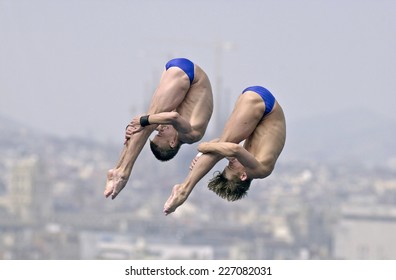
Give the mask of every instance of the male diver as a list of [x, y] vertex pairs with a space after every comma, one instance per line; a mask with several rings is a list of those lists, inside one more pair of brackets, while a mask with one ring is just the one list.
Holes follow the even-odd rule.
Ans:
[[202, 139], [206, 130], [213, 111], [213, 100], [211, 84], [207, 75], [198, 65], [185, 58], [176, 58], [171, 60], [166, 64], [158, 86], [153, 95], [147, 114], [134, 117], [127, 127], [126, 131], [124, 147], [119, 160], [116, 166], [108, 171], [107, 176], [107, 181], [104, 193], [105, 197], [111, 196], [113, 200], [125, 186], [130, 176], [134, 164], [141, 151], [149, 137], [154, 130], [158, 131], [157, 135], [150, 141], [150, 146], [153, 153], [156, 158], [162, 161], [166, 161], [172, 159], [177, 153], [182, 144], [192, 144]]
[[[191, 170], [182, 184], [175, 185], [169, 198], [165, 203], [163, 212], [167, 215], [173, 212], [184, 203], [197, 183], [212, 169], [217, 162], [226, 157], [229, 162], [223, 171], [210, 180], [208, 187], [221, 197], [231, 201], [238, 200], [245, 196], [253, 179], [265, 178], [271, 174], [278, 158], [284, 146], [286, 137], [286, 126], [284, 113], [280, 105], [266, 88], [259, 86], [253, 86], [245, 89], [239, 97], [219, 139], [202, 143], [198, 147], [199, 154], [192, 162]], [[243, 145], [240, 144], [243, 140]]]

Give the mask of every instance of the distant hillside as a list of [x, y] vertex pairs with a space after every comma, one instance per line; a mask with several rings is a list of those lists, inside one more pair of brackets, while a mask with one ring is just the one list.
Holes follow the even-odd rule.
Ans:
[[358, 161], [370, 163], [383, 162], [391, 158], [396, 158], [396, 122], [379, 115], [370, 113], [362, 110], [354, 110], [346, 112], [339, 112], [329, 115], [322, 115], [307, 119], [294, 121], [289, 119], [288, 126], [288, 137], [285, 152], [290, 158], [311, 159], [315, 159], [323, 161]]
[[[396, 158], [396, 122], [379, 115], [366, 112], [362, 110], [356, 110], [345, 112], [340, 112], [299, 120], [287, 119], [287, 142], [281, 158], [289, 160], [348, 161], [356, 161], [370, 163], [383, 163], [392, 158]], [[112, 147], [93, 142], [89, 139], [77, 138], [62, 138], [46, 134], [9, 119], [0, 115], [0, 149], [6, 147], [15, 149], [22, 153], [38, 152], [46, 150], [49, 145], [53, 147], [82, 147], [87, 146], [107, 151], [118, 157], [119, 147]], [[185, 150], [179, 154], [179, 159], [189, 162], [196, 150]]]
[[59, 137], [45, 133], [0, 115], [0, 151], [3, 150], [11, 149], [18, 154], [47, 153], [49, 148], [57, 150], [60, 152], [72, 149], [75, 147], [89, 147], [93, 149], [99, 149], [108, 151], [116, 154], [113, 150], [113, 148], [86, 138], [79, 138], [75, 137], [65, 138]]
[[43, 138], [44, 135], [37, 131], [23, 124], [17, 122], [4, 116], [0, 115], [0, 129], [1, 133], [0, 140], [0, 145], [5, 146], [10, 146], [15, 147], [21, 145], [29, 145], [29, 143], [34, 142], [38, 140], [38, 138]]

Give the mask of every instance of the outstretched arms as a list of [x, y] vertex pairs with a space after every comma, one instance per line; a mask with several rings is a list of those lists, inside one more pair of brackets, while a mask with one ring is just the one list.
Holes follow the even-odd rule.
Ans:
[[167, 215], [175, 211], [177, 207], [184, 203], [193, 189], [196, 185], [214, 166], [218, 161], [222, 159], [221, 155], [210, 153], [206, 153], [208, 154], [204, 154], [197, 159], [192, 169], [183, 183], [174, 186], [171, 195], [165, 203], [163, 212]]
[[107, 180], [106, 187], [104, 193], [105, 197], [109, 197], [110, 195], [113, 200], [118, 195], [125, 186], [128, 180], [135, 162], [140, 153], [148, 139], [151, 134], [155, 128], [154, 126], [149, 126], [145, 128], [145, 129], [134, 135], [127, 141], [126, 141], [123, 149], [121, 155], [120, 160], [115, 168], [109, 170], [107, 176]]
[[197, 183], [213, 168], [216, 163], [225, 157], [235, 157], [244, 167], [249, 178], [262, 178], [268, 176], [268, 169], [262, 164], [250, 153], [243, 147], [239, 144], [228, 142], [221, 142], [214, 141], [210, 142], [203, 142], [198, 147], [199, 152], [203, 153], [199, 158], [195, 157], [192, 163], [191, 170], [184, 182], [174, 186], [171, 195], [165, 204], [164, 209], [164, 213], [167, 215], [175, 211], [177, 207], [183, 204], [186, 200]]

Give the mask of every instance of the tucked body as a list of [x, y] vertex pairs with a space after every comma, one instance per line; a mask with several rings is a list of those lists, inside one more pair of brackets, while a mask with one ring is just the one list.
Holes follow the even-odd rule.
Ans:
[[220, 137], [210, 142], [201, 143], [198, 147], [199, 152], [204, 154], [193, 160], [193, 167], [183, 183], [174, 186], [171, 195], [165, 204], [164, 209], [165, 214], [170, 214], [186, 200], [195, 186], [213, 167], [220, 159], [227, 158], [228, 164], [223, 171], [210, 180], [208, 187], [222, 197], [231, 201], [242, 198], [249, 188], [252, 180], [264, 178], [270, 175], [274, 168], [277, 160], [283, 149], [286, 137], [286, 124], [283, 109], [268, 90], [260, 86], [247, 87], [238, 98]]
[[211, 84], [207, 75], [200, 67], [189, 60], [184, 58], [177, 58], [171, 60], [166, 64], [158, 86], [153, 95], [149, 108], [145, 114], [136, 116], [132, 120], [127, 126], [123, 151], [116, 166], [108, 171], [106, 187], [104, 194], [106, 198], [110, 196], [114, 199], [125, 186], [129, 179], [135, 162], [150, 135], [157, 129], [157, 133], [150, 143], [151, 150], [157, 159], [164, 161], [172, 159], [177, 153], [182, 144], [191, 144], [201, 140], [204, 135], [213, 111], [213, 100]]

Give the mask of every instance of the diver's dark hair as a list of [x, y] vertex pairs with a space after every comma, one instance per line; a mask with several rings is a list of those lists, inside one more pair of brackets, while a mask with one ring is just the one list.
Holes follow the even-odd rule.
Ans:
[[210, 180], [207, 187], [221, 197], [230, 201], [235, 201], [240, 199], [246, 196], [251, 184], [252, 179], [247, 179], [243, 181], [236, 176], [233, 179], [229, 180], [223, 174], [218, 171], [214, 174], [214, 177]]
[[178, 152], [181, 146], [181, 142], [179, 140], [178, 142], [174, 148], [171, 147], [167, 148], [162, 148], [160, 147], [152, 141], [150, 139], [150, 147], [152, 152], [157, 159], [161, 161], [167, 161], [173, 158]]

